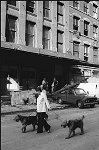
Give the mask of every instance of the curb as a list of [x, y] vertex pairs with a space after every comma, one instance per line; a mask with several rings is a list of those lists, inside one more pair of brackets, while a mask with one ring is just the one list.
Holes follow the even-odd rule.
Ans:
[[1, 116], [4, 115], [10, 115], [11, 114], [12, 115], [18, 113], [33, 112], [37, 111], [35, 110], [37, 109], [30, 109], [28, 110], [21, 110], [15, 111], [5, 112], [1, 112]]
[[[37, 110], [35, 109], [30, 109], [26, 110], [21, 110], [15, 111], [5, 112], [1, 112], [1, 116], [6, 115], [12, 115], [18, 113], [22, 113], [31, 112], [35, 112]], [[57, 107], [55, 108], [51, 108], [53, 109], [48, 111], [60, 110], [68, 108], [70, 108], [70, 106], [66, 105], [66, 106]]]

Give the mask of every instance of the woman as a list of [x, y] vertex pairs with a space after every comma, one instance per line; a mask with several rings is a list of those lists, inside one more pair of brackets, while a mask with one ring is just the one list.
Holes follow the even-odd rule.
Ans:
[[44, 86], [42, 86], [42, 92], [40, 91], [40, 87], [38, 90], [40, 94], [39, 95], [37, 99], [37, 110], [38, 122], [38, 126], [37, 133], [42, 133], [43, 131], [43, 126], [48, 133], [50, 132], [50, 130], [51, 126], [47, 123], [46, 119], [44, 119], [46, 114], [48, 111], [48, 109], [51, 109], [51, 107], [47, 99], [46, 91], [46, 87]]

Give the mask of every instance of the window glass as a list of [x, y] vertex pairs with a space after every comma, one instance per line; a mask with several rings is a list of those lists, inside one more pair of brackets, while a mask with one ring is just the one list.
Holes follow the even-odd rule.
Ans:
[[59, 4], [58, 5], [58, 13], [63, 14], [63, 6]]
[[84, 60], [87, 61], [88, 61], [88, 51], [89, 45], [84, 44]]
[[58, 42], [62, 43], [63, 41], [63, 37], [62, 33], [58, 33]]
[[15, 42], [16, 32], [16, 19], [18, 18], [8, 15], [7, 14], [6, 21], [6, 41], [9, 42]]
[[93, 37], [96, 38], [97, 36], [97, 31], [98, 27], [95, 25], [93, 25]]
[[78, 1], [73, 1], [73, 7], [78, 8]]
[[87, 13], [88, 13], [88, 2], [84, 1], [84, 12]]
[[73, 55], [79, 57], [79, 43], [77, 42], [73, 42]]
[[57, 34], [57, 48], [58, 52], [63, 52], [63, 32], [58, 31]]
[[93, 62], [96, 63], [98, 62], [98, 48], [97, 47], [93, 47]]
[[63, 6], [65, 5], [61, 4], [63, 3], [57, 2], [57, 19], [58, 23], [64, 24], [63, 23]]
[[89, 22], [85, 21], [84, 22], [84, 35], [88, 36], [88, 30]]
[[75, 16], [73, 18], [73, 30], [78, 30], [78, 29], [79, 25], [78, 27], [79, 18]]
[[7, 0], [7, 4], [9, 4], [15, 6], [16, 6], [16, 1], [9, 0], [8, 2]]
[[44, 1], [43, 4], [43, 16], [47, 18], [51, 17], [50, 16], [50, 10], [49, 1]]
[[45, 27], [44, 25], [43, 30], [43, 48], [46, 49], [50, 49], [50, 28], [49, 27]]
[[26, 39], [26, 45], [29, 46], [27, 45], [35, 46], [35, 24], [33, 22], [27, 21], [26, 24], [26, 36], [25, 41]]
[[49, 1], [44, 1], [44, 8], [49, 8]]
[[97, 5], [93, 4], [93, 17], [97, 18]]
[[26, 10], [33, 13], [35, 12], [35, 1], [26, 1]]

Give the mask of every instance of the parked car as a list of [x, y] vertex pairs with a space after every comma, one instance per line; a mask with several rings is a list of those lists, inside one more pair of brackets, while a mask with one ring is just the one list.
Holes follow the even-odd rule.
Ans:
[[75, 87], [68, 87], [70, 88], [65, 88], [61, 90], [59, 90], [53, 93], [52, 94], [53, 99], [57, 100], [58, 102], [58, 103], [62, 104], [64, 102], [69, 104], [73, 104], [79, 106], [77, 107], [81, 108], [85, 106], [89, 106], [88, 105], [91, 107], [94, 107], [97, 102], [97, 97], [92, 96], [88, 96], [88, 95], [83, 89]]
[[99, 105], [99, 85], [98, 80], [97, 78], [97, 83], [81, 83], [76, 87], [84, 89], [85, 92], [88, 93], [89, 96], [96, 96], [97, 97], [97, 101]]

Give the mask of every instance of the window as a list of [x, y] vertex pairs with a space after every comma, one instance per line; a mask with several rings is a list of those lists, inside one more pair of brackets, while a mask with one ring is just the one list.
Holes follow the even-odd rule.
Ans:
[[50, 28], [45, 26], [43, 28], [43, 48], [46, 49], [50, 49]]
[[79, 42], [74, 41], [73, 44], [73, 55], [79, 57]]
[[31, 0], [27, 1], [26, 2], [26, 10], [32, 13], [35, 13], [35, 7], [36, 9], [35, 5], [35, 1], [29, 1]]
[[97, 36], [97, 31], [98, 27], [95, 25], [93, 25], [93, 37], [96, 38]]
[[93, 4], [93, 17], [96, 18], [97, 18], [97, 5]]
[[9, 0], [8, 2], [7, 0], [7, 4], [11, 5], [16, 6], [16, 1]]
[[57, 2], [57, 22], [61, 24], [63, 24], [63, 4], [59, 2]]
[[86, 1], [84, 1], [84, 11], [87, 15], [88, 11], [88, 2]]
[[73, 1], [73, 6], [74, 8], [78, 8], [78, 3], [79, 5], [78, 1]]
[[57, 33], [57, 51], [59, 52], [63, 52], [63, 32], [59, 31]]
[[88, 50], [89, 46], [90, 45], [84, 44], [84, 60], [87, 61], [88, 61]]
[[27, 21], [26, 24], [26, 34], [25, 38], [26, 42], [26, 46], [30, 45], [31, 46], [35, 47], [35, 24], [33, 22]]
[[6, 42], [15, 42], [16, 40], [16, 22], [17, 18], [13, 16], [7, 15], [6, 22]]
[[93, 62], [96, 63], [97, 63], [98, 59], [98, 48], [97, 47], [93, 47]]
[[84, 22], [84, 35], [88, 36], [88, 28], [89, 22], [85, 21]]
[[47, 18], [50, 18], [50, 2], [48, 1], [43, 1], [43, 16]]
[[73, 30], [78, 30], [78, 29], [79, 25], [78, 27], [79, 18], [75, 16], [73, 18]]

